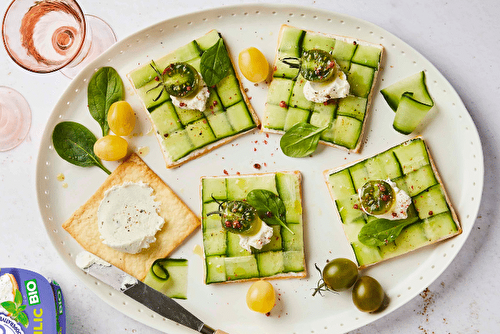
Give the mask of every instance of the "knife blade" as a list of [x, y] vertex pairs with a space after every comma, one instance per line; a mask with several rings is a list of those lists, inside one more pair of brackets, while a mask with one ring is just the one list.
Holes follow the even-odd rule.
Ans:
[[175, 301], [169, 297], [145, 284], [137, 279], [89, 252], [83, 252], [77, 255], [76, 263], [78, 267], [88, 274], [96, 278], [128, 296], [160, 315], [173, 321], [204, 334], [228, 334], [220, 330], [215, 330], [207, 325]]

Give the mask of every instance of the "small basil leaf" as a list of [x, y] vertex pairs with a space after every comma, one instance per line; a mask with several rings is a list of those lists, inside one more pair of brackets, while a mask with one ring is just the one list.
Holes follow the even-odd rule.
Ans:
[[254, 189], [247, 194], [246, 199], [251, 206], [255, 208], [261, 220], [267, 223], [272, 224], [279, 224], [286, 228], [291, 234], [295, 234], [289, 228], [286, 224], [286, 208], [281, 198], [272, 192], [267, 190], [261, 189]]
[[93, 153], [93, 146], [97, 140], [93, 133], [84, 126], [75, 122], [60, 122], [55, 127], [52, 136], [53, 144], [56, 151], [61, 158], [75, 165], [82, 167], [97, 166], [104, 170], [107, 174], [111, 174], [111, 172], [103, 166], [99, 158]]
[[382, 246], [387, 244], [395, 240], [400, 234], [404, 228], [414, 223], [418, 220], [418, 217], [413, 216], [406, 219], [398, 220], [377, 219], [364, 225], [360, 231], [358, 235], [358, 240], [362, 243], [368, 246]]
[[205, 51], [202, 55], [200, 63], [200, 70], [202, 77], [206, 84], [210, 87], [215, 85], [221, 81], [226, 75], [228, 71], [232, 68], [232, 64], [225, 47], [224, 42], [222, 38], [220, 38], [217, 43]]
[[29, 324], [29, 320], [27, 316], [24, 312], [21, 312], [17, 317], [16, 321], [17, 320], [20, 323], [26, 328], [27, 328]]
[[87, 95], [88, 101], [88, 107], [91, 115], [101, 126], [103, 136], [106, 136], [109, 132], [109, 126], [107, 122], [107, 116], [109, 108], [113, 103], [124, 99], [124, 88], [123, 83], [119, 75], [115, 69], [111, 67], [102, 67], [93, 75], [88, 85], [88, 91]]
[[317, 127], [305, 122], [302, 122], [295, 125], [286, 132], [282, 137], [280, 141], [280, 147], [284, 154], [290, 157], [304, 157], [313, 153], [316, 149], [322, 132], [326, 130], [328, 126], [321, 128]]
[[6, 301], [1, 303], [0, 304], [7, 312], [12, 314], [16, 312], [17, 308], [16, 304], [14, 302], [10, 301]]
[[21, 292], [17, 289], [16, 288], [14, 302], [17, 306], [18, 308], [23, 302], [23, 298]]

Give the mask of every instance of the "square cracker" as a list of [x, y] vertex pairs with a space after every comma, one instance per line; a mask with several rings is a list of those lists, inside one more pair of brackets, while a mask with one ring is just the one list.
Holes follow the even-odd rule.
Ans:
[[[116, 168], [87, 202], [77, 210], [73, 214], [62, 226], [86, 250], [96, 255], [140, 280], [144, 280], [152, 264], [156, 259], [165, 257], [169, 254], [187, 238], [200, 224], [199, 219], [182, 201], [144, 162], [138, 155], [132, 154], [129, 158]], [[165, 220], [164, 226], [156, 235], [156, 241], [147, 248], [136, 254], [131, 254], [118, 251], [102, 243], [98, 226], [97, 211], [106, 190], [116, 185], [120, 185], [126, 182], [140, 182], [146, 183], [153, 189], [156, 201], [160, 202], [160, 214]]]

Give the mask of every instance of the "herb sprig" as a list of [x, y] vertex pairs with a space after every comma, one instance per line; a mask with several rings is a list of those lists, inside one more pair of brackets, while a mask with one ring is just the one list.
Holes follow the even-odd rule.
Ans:
[[267, 223], [272, 224], [278, 223], [286, 229], [293, 235], [295, 233], [286, 225], [286, 208], [281, 198], [272, 192], [268, 190], [260, 189], [254, 189], [247, 194], [246, 199], [249, 204], [256, 209], [260, 219]]
[[16, 288], [15, 294], [14, 301], [5, 301], [0, 304], [10, 315], [13, 320], [18, 322], [22, 324], [26, 329], [29, 324], [29, 320], [24, 310], [26, 309], [26, 305], [23, 305], [23, 298], [19, 290]]

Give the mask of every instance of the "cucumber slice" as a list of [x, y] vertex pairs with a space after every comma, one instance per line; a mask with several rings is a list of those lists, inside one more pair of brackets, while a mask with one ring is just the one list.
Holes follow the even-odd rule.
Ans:
[[152, 120], [156, 127], [157, 133], [163, 137], [165, 137], [169, 134], [175, 131], [182, 129], [182, 126], [178, 118], [173, 105], [169, 100], [153, 110], [150, 114]]
[[238, 178], [234, 177], [226, 179], [228, 199], [231, 200], [242, 200], [246, 198], [247, 194], [251, 191], [255, 189], [259, 189], [268, 190], [278, 195], [276, 187], [276, 179], [274, 175], [262, 175], [260, 176], [254, 176], [240, 177]]
[[[202, 199], [204, 203], [213, 201], [213, 198], [220, 200], [224, 200], [227, 198], [226, 189], [226, 183], [224, 178], [202, 178]], [[217, 211], [216, 209], [211, 211]]]
[[280, 250], [275, 252], [269, 252], [261, 253], [257, 254], [257, 260], [259, 272], [261, 276], [270, 276], [275, 275], [281, 273], [285, 270], [284, 263], [283, 254]]
[[213, 230], [217, 230], [222, 228], [221, 223], [221, 219], [219, 215], [214, 214], [207, 216], [208, 213], [219, 211], [219, 205], [217, 202], [213, 201], [214, 202], [205, 203], [203, 206], [202, 222], [203, 226], [203, 232], [205, 233], [206, 231]]
[[335, 44], [335, 39], [330, 38], [325, 36], [309, 32], [306, 32], [302, 44], [302, 50], [307, 51], [314, 49], [318, 49], [322, 50], [326, 52], [333, 52]]
[[211, 114], [215, 114], [219, 112], [224, 111], [222, 104], [216, 90], [214, 88], [210, 87], [209, 88], [209, 97], [207, 101], [207, 107], [205, 110], [205, 116], [207, 116]]
[[166, 138], [165, 135], [162, 144], [163, 148], [171, 158], [173, 161], [177, 161], [188, 154], [195, 149], [195, 148], [188, 135], [187, 134], [186, 130], [182, 130], [176, 131], [170, 134]]
[[284, 268], [283, 272], [287, 273], [290, 272], [301, 272], [305, 270], [304, 264], [305, 260], [303, 251], [285, 251], [281, 254], [283, 254], [283, 262]]
[[298, 78], [297, 78], [293, 87], [291, 96], [289, 100], [289, 103], [290, 107], [299, 108], [307, 110], [312, 110], [313, 108], [313, 102], [310, 101], [305, 98], [303, 91], [304, 87], [307, 82], [306, 78], [305, 80], [300, 74]]
[[192, 109], [186, 109], [174, 106], [178, 117], [181, 123], [185, 126], [204, 117], [204, 114], [198, 110]]
[[138, 89], [154, 80], [154, 79], [157, 75], [156, 71], [150, 66], [150, 63], [146, 63], [148, 64], [143, 65], [130, 73], [129, 72], [129, 77], [133, 84], [136, 89]]
[[359, 266], [364, 266], [378, 262], [382, 260], [382, 256], [378, 247], [368, 246], [365, 245], [360, 242], [354, 242], [350, 244], [354, 251]]
[[226, 112], [218, 112], [220, 113], [210, 114], [206, 117], [214, 134], [218, 138], [224, 138], [232, 135], [236, 133], [236, 132], [231, 125]]
[[373, 84], [375, 69], [370, 67], [352, 63], [347, 74], [347, 79], [350, 85], [350, 94], [355, 96], [367, 98], [371, 90]]
[[429, 94], [425, 81], [425, 73], [426, 72], [422, 71], [411, 76], [397, 82], [381, 90], [382, 94], [389, 105], [396, 112], [400, 100], [404, 93], [411, 93], [412, 99], [426, 105], [433, 106], [434, 104], [432, 98]]
[[379, 164], [383, 167], [388, 178], [392, 180], [399, 177], [403, 175], [398, 161], [395, 156], [392, 150], [388, 150], [388, 151], [382, 153], [376, 156], [375, 159], [378, 160]]
[[357, 164], [350, 167], [349, 168], [350, 174], [356, 191], [362, 187], [369, 179], [368, 171], [367, 170], [365, 166], [365, 162], [361, 162]]
[[288, 106], [290, 98], [292, 93], [292, 89], [294, 84], [294, 81], [286, 79], [278, 78], [274, 78], [270, 84], [268, 93], [267, 98], [267, 104], [278, 105], [278, 106], [284, 102]]
[[234, 257], [225, 257], [224, 261], [226, 273], [226, 280], [235, 280], [246, 279], [250, 278], [259, 277], [259, 272], [257, 263], [256, 258], [252, 255], [248, 256]]
[[281, 229], [282, 241], [283, 250], [288, 251], [299, 251], [303, 252], [304, 245], [303, 244], [303, 228], [302, 224], [289, 224], [288, 226], [294, 234], [290, 233], [287, 229]]
[[372, 46], [362, 45], [358, 45], [353, 56], [351, 60], [354, 63], [367, 66], [374, 68], [378, 68], [380, 60], [381, 52], [381, 48]]
[[416, 171], [408, 174], [404, 176], [405, 181], [408, 191], [407, 193], [412, 197], [415, 196], [423, 191], [436, 184], [438, 184], [430, 165], [425, 165], [427, 166], [422, 167]]
[[354, 149], [356, 146], [359, 139], [363, 123], [356, 119], [350, 117], [339, 115], [335, 121], [333, 136], [333, 143], [334, 143], [340, 146], [343, 146], [349, 149]]
[[[226, 235], [226, 231], [222, 227], [220, 223], [220, 218], [218, 218], [219, 224], [218, 228], [214, 228], [208, 229], [203, 233], [203, 244], [204, 248], [205, 256], [222, 255], [226, 255], [227, 249], [227, 241], [228, 237]], [[207, 218], [211, 219], [210, 217]]]
[[408, 94], [403, 94], [399, 102], [393, 124], [393, 128], [399, 132], [403, 134], [409, 134], [413, 132], [428, 112], [432, 107], [414, 100]]
[[162, 86], [158, 86], [159, 82], [154, 80], [137, 89], [137, 93], [144, 103], [144, 104], [149, 111], [153, 110], [157, 106], [161, 104], [166, 101], [170, 100], [169, 94], [165, 91], [164, 91]]
[[161, 73], [168, 66], [173, 63], [182, 62], [187, 62], [191, 60], [201, 56], [201, 53], [196, 42], [193, 41], [177, 49], [171, 53], [161, 58], [155, 62], [157, 65]]
[[271, 129], [282, 130], [284, 129], [286, 118], [287, 112], [287, 108], [282, 107], [278, 105], [266, 104], [266, 113], [263, 123], [264, 127]]
[[271, 239], [270, 243], [267, 244], [263, 246], [260, 250], [252, 248], [252, 253], [263, 253], [273, 251], [278, 251], [282, 250], [282, 242], [281, 229], [281, 225], [270, 225], [273, 229], [273, 236]]
[[388, 178], [388, 174], [385, 172], [385, 168], [384, 167], [379, 161], [376, 157], [374, 157], [367, 160], [366, 159], [365, 167], [368, 173], [368, 179], [371, 180], [385, 180]]
[[185, 130], [194, 146], [197, 148], [203, 147], [212, 142], [216, 140], [216, 138], [213, 133], [206, 119], [202, 119], [188, 125]]
[[328, 175], [328, 182], [331, 188], [334, 198], [344, 198], [349, 197], [357, 193], [352, 182], [351, 176], [348, 169], [345, 169], [336, 173]]
[[252, 252], [250, 252], [245, 249], [241, 247], [239, 243], [240, 239], [239, 235], [229, 232], [227, 234], [227, 246], [226, 253], [227, 257], [233, 257], [250, 256]]
[[357, 193], [346, 198], [336, 199], [335, 202], [337, 209], [340, 214], [343, 223], [348, 224], [357, 220], [362, 219], [366, 214], [361, 210], [361, 206], [358, 194]]
[[338, 107], [337, 114], [340, 115], [352, 117], [357, 119], [362, 122], [365, 116], [367, 104], [367, 98], [352, 96], [347, 96], [347, 97], [340, 99], [338, 103]]
[[301, 46], [305, 33], [303, 30], [292, 27], [282, 27], [281, 36], [281, 41], [278, 48], [278, 51], [280, 58], [284, 56], [293, 57], [299, 58], [302, 53]]
[[426, 148], [424, 143], [422, 139], [415, 139], [407, 142], [393, 149], [398, 160], [402, 170], [405, 175], [411, 172], [415, 171], [424, 166], [429, 164], [429, 160]]
[[442, 192], [440, 183], [412, 198], [414, 203], [420, 219], [425, 219], [432, 216], [445, 212], [449, 210], [446, 200]]
[[350, 62], [354, 54], [357, 47], [357, 43], [350, 43], [340, 40], [336, 39], [335, 46], [333, 52], [333, 57], [338, 61], [346, 61]]
[[278, 59], [275, 64], [274, 68], [273, 77], [278, 78], [283, 78], [292, 79], [296, 78], [299, 72], [299, 68], [293, 68], [286, 64], [282, 61]]
[[200, 50], [203, 52], [210, 48], [211, 47], [216, 44], [221, 37], [217, 30], [212, 30], [205, 35], [195, 40]]
[[284, 127], [284, 131], [286, 131], [295, 125], [302, 122], [306, 122], [309, 120], [310, 112], [310, 111], [298, 108], [296, 108], [290, 107], [287, 112]]
[[292, 224], [298, 223], [302, 223], [302, 208], [301, 204], [300, 183], [298, 178], [296, 174], [288, 173], [277, 173], [277, 188], [279, 196], [282, 200], [286, 208], [286, 219], [287, 225]]
[[211, 256], [206, 258], [206, 278], [205, 280], [206, 284], [222, 282], [226, 281], [225, 257], [226, 256]]
[[228, 108], [226, 111], [229, 123], [236, 132], [240, 132], [245, 131], [256, 126], [249, 112], [245, 103], [242, 101]]
[[161, 292], [171, 298], [182, 299], [187, 299], [188, 261], [185, 259], [170, 259], [168, 258], [155, 261], [145, 278], [144, 283]]
[[427, 238], [431, 241], [442, 239], [454, 234], [458, 231], [457, 225], [456, 225], [450, 212], [445, 212], [440, 214], [430, 217], [424, 220], [423, 224], [424, 232]]
[[234, 75], [229, 75], [224, 78], [216, 85], [218, 94], [221, 102], [224, 107], [227, 108], [239, 102], [243, 99], [240, 89], [239, 83], [237, 79]]

